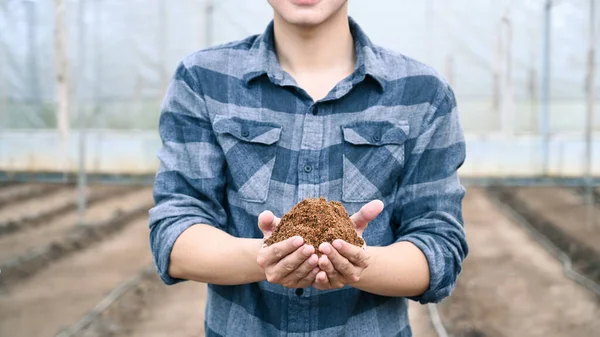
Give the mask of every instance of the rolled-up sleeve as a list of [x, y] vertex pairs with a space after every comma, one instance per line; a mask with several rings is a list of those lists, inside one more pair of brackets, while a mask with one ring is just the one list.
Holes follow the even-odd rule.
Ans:
[[462, 201], [465, 191], [458, 178], [457, 171], [465, 159], [465, 145], [463, 133], [460, 123], [454, 93], [445, 83], [440, 88], [432, 106], [431, 112], [426, 116], [419, 134], [416, 138], [408, 141], [405, 146], [406, 160], [392, 219], [397, 241], [408, 241], [417, 246], [424, 254], [429, 264], [430, 284], [425, 293], [411, 299], [423, 303], [438, 302], [450, 295], [455, 286], [458, 275], [462, 267], [462, 263], [468, 252], [462, 215]]
[[167, 92], [161, 108], [159, 131], [163, 146], [158, 153], [160, 165], [155, 178], [153, 194], [156, 205], [150, 211], [150, 244], [156, 267], [161, 278], [167, 284], [174, 284], [183, 280], [172, 278], [168, 273], [170, 256], [174, 243], [183, 231], [196, 224], [205, 224], [224, 229], [228, 218], [224, 209], [225, 179], [225, 161], [223, 153], [215, 137], [199, 84], [191, 70], [182, 62], [179, 66]]

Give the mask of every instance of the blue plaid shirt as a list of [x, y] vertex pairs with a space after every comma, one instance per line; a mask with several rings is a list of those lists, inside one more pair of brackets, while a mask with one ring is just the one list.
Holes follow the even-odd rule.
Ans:
[[[387, 246], [399, 241], [409, 241], [421, 249], [428, 260], [431, 278], [429, 290], [414, 299], [422, 303], [439, 301], [451, 293], [468, 250], [461, 215], [461, 202], [465, 192], [456, 175], [465, 158], [465, 146], [453, 91], [432, 69], [407, 57], [373, 45], [356, 23], [350, 19], [357, 59], [354, 73], [337, 84], [325, 98], [314, 102], [279, 65], [274, 51], [272, 22], [263, 34], [194, 53], [179, 65], [162, 106], [159, 130], [164, 145], [158, 154], [161, 164], [155, 179], [154, 194], [156, 205], [150, 212], [150, 240], [156, 266], [163, 281], [169, 285], [181, 281], [168, 276], [169, 257], [175, 241], [182, 232], [194, 224], [209, 224], [236, 237], [263, 238], [256, 221], [259, 213], [266, 209], [281, 217], [303, 198], [323, 196], [330, 200], [340, 200], [351, 215], [369, 200], [381, 199], [386, 209], [365, 229], [364, 238], [369, 246]], [[380, 296], [348, 286], [338, 290], [324, 291], [309, 288], [299, 291], [264, 281], [236, 286], [209, 285], [205, 326], [207, 336], [411, 336], [406, 298]]]

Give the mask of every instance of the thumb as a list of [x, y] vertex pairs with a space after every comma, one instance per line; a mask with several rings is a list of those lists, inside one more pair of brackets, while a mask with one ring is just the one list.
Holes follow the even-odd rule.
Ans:
[[362, 234], [368, 225], [368, 223], [374, 219], [382, 212], [384, 207], [384, 203], [380, 200], [374, 200], [361, 207], [359, 211], [350, 217], [354, 224], [355, 228], [360, 237]]
[[280, 219], [275, 216], [271, 211], [263, 211], [258, 217], [258, 226], [263, 234], [265, 239], [271, 236], [274, 230], [279, 223]]

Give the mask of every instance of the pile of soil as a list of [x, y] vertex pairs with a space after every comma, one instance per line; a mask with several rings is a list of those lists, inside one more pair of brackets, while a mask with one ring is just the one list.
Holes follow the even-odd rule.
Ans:
[[325, 198], [306, 199], [298, 203], [287, 213], [283, 217], [271, 236], [264, 242], [267, 246], [287, 239], [294, 236], [299, 236], [303, 238], [306, 244], [311, 245], [317, 249], [317, 255], [320, 255], [318, 248], [321, 243], [326, 242], [332, 243], [336, 239], [341, 239], [351, 244], [361, 247], [364, 245], [364, 240], [357, 235], [355, 231], [354, 226], [346, 210], [340, 202], [334, 201], [327, 202]]

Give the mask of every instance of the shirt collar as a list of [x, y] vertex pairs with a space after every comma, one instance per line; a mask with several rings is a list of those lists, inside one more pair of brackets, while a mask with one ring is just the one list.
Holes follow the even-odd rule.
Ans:
[[[248, 84], [254, 79], [265, 74], [268, 76], [273, 83], [280, 84], [284, 77], [284, 73], [278, 62], [274, 47], [274, 38], [273, 21], [271, 21], [264, 32], [255, 39], [249, 51], [249, 56], [244, 66], [244, 72], [243, 79]], [[372, 78], [384, 89], [387, 78], [387, 73], [385, 70], [385, 65], [371, 41], [358, 24], [349, 16], [349, 21], [350, 29], [354, 39], [356, 55], [356, 62], [354, 78], [363, 79], [367, 74]]]

